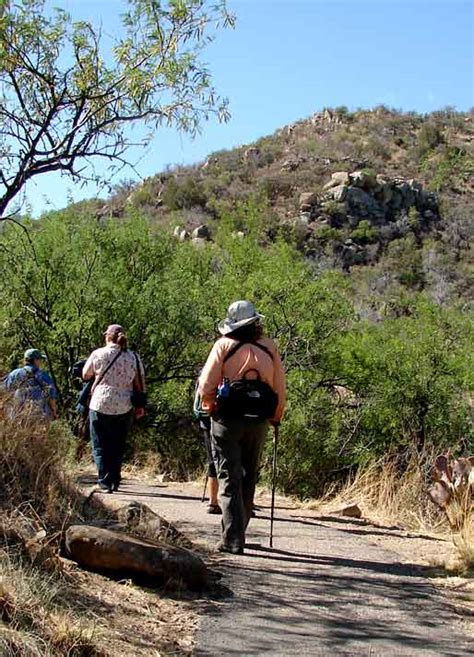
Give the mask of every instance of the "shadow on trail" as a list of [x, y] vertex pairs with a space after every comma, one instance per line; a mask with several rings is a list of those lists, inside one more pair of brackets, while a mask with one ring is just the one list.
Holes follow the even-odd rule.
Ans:
[[130, 496], [135, 499], [140, 498], [166, 498], [182, 500], [193, 501], [201, 501], [201, 498], [198, 496], [193, 496], [177, 494], [161, 493], [153, 493], [147, 492], [131, 491], [125, 490], [121, 488], [118, 493], [122, 496]]
[[[275, 517], [275, 522], [292, 523], [321, 528], [326, 528], [325, 522], [338, 523], [348, 525], [357, 525], [368, 528], [364, 531], [353, 526], [349, 528], [343, 527], [337, 527], [337, 530], [343, 533], [360, 536], [384, 536], [397, 537], [410, 540], [417, 540], [421, 538], [424, 540], [438, 542], [443, 539], [437, 537], [426, 535], [421, 535], [404, 533], [400, 528], [385, 527], [379, 527], [372, 525], [369, 521], [358, 519], [346, 519], [329, 516], [323, 516], [312, 519], [303, 518], [299, 516], [291, 516], [287, 518], [281, 517]], [[270, 521], [270, 517], [258, 514], [258, 519]]]
[[[276, 655], [306, 654], [377, 655], [443, 655], [451, 657], [471, 654], [468, 649], [453, 641], [453, 634], [443, 632], [443, 624], [454, 611], [430, 583], [421, 577], [423, 569], [409, 565], [380, 563], [369, 560], [315, 556], [251, 545], [258, 554], [247, 553], [245, 557], [226, 563], [224, 567], [235, 595], [232, 608], [234, 617], [240, 618], [238, 624], [226, 624], [226, 651], [219, 654], [219, 638], [208, 635], [197, 655], [226, 654], [241, 654], [242, 636], [246, 636], [245, 655], [271, 654]], [[261, 559], [294, 563], [297, 567], [289, 569], [262, 564]]]
[[427, 573], [431, 572], [432, 568], [410, 564], [392, 563], [388, 563], [366, 560], [360, 560], [330, 556], [313, 555], [271, 548], [267, 548], [257, 544], [250, 544], [247, 546], [258, 554], [246, 553], [246, 557], [254, 557], [274, 561], [280, 561], [292, 563], [299, 563], [307, 565], [319, 565], [328, 566], [345, 567], [357, 570], [369, 570], [376, 573], [385, 573], [398, 576], [411, 577], [427, 576]]

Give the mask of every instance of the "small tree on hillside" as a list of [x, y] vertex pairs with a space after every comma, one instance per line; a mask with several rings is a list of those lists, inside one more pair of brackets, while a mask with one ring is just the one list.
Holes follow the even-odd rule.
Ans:
[[221, 120], [228, 120], [227, 102], [216, 96], [209, 74], [199, 56], [210, 39], [209, 32], [212, 24], [228, 26], [234, 20], [226, 11], [225, 0], [128, 0], [129, 11], [122, 16], [123, 33], [119, 38], [105, 37], [100, 29], [88, 22], [74, 22], [70, 15], [61, 9], [47, 13], [44, 0], [0, 0], [0, 221], [8, 218], [6, 210], [23, 189], [27, 181], [43, 173], [59, 171], [80, 182], [100, 181], [93, 164], [99, 160], [106, 160], [109, 176], [126, 162], [126, 151], [132, 144], [128, 128], [139, 123], [149, 131], [139, 143], [148, 143], [157, 127], [172, 125], [193, 135], [199, 130], [202, 120], [216, 113]]

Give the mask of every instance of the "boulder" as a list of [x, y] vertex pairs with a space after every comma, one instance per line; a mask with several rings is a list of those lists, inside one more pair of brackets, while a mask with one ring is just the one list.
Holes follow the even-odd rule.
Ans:
[[361, 217], [365, 217], [370, 216], [383, 218], [384, 214], [384, 210], [380, 203], [371, 195], [362, 189], [357, 187], [351, 187], [347, 189], [346, 202], [352, 213]]
[[316, 192], [304, 192], [300, 194], [299, 203], [299, 208], [301, 212], [310, 211], [315, 204], [317, 203], [318, 199]]
[[349, 188], [346, 185], [342, 184], [330, 190], [330, 194], [332, 199], [337, 202], [339, 203], [343, 203], [346, 199], [348, 191]]
[[358, 187], [365, 190], [369, 190], [373, 189], [377, 187], [377, 183], [376, 176], [369, 171], [365, 170], [357, 171], [350, 174], [350, 181], [353, 186]]
[[304, 212], [299, 214], [299, 221], [304, 224], [307, 225], [311, 222], [311, 213], [309, 212]]
[[330, 189], [342, 185], [348, 185], [350, 182], [349, 174], [344, 171], [340, 171], [332, 174], [330, 181], [324, 185], [323, 189]]
[[211, 234], [209, 229], [206, 225], [202, 224], [193, 230], [192, 234], [192, 238], [194, 239], [198, 238], [199, 239], [209, 240], [211, 238]]
[[281, 166], [280, 171], [284, 171], [292, 172], [299, 168], [300, 162], [301, 161], [294, 159], [287, 159], [289, 160], [285, 160]]
[[258, 166], [261, 156], [261, 152], [259, 148], [255, 147], [251, 147], [246, 149], [244, 153], [244, 161], [249, 164], [254, 166]]
[[146, 538], [156, 539], [191, 549], [192, 545], [191, 541], [171, 523], [151, 510], [148, 506], [137, 501], [133, 501], [117, 510], [115, 515], [119, 523], [118, 528], [126, 531], [130, 531]]
[[181, 226], [176, 226], [173, 232], [173, 236], [181, 242], [185, 241], [189, 238], [189, 234], [187, 230], [182, 228]]
[[201, 590], [207, 586], [209, 577], [205, 564], [198, 556], [183, 548], [172, 546], [164, 542], [138, 537], [104, 528], [87, 525], [73, 525], [66, 530], [65, 545], [66, 555], [81, 566], [103, 573], [134, 578], [148, 585], [185, 586], [192, 590]]
[[377, 186], [374, 192], [374, 197], [378, 200], [384, 205], [387, 205], [391, 201], [392, 197], [392, 188], [391, 184], [381, 177], [377, 175]]
[[349, 503], [331, 511], [331, 515], [339, 515], [347, 517], [357, 518], [361, 518], [362, 514], [360, 507], [355, 503]]

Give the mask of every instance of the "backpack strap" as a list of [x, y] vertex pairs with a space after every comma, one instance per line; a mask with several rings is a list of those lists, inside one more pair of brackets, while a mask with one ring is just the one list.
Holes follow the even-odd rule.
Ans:
[[91, 389], [91, 394], [92, 394], [104, 378], [113, 365], [121, 355], [123, 353], [121, 349], [111, 361], [106, 368], [103, 373], [99, 375], [99, 376], [94, 382]]
[[257, 347], [266, 353], [273, 361], [273, 355], [269, 349], [265, 346], [257, 342], [252, 342], [246, 341], [248, 342], [239, 342], [231, 348], [224, 358], [223, 363], [226, 363], [229, 359], [235, 355], [240, 348], [247, 344], [253, 345]]
[[39, 379], [37, 375], [38, 373], [31, 370], [26, 366], [22, 368], [26, 374], [25, 378], [21, 381], [17, 387], [18, 391], [29, 382], [33, 382], [39, 387], [40, 387], [45, 396], [49, 396], [49, 385]]

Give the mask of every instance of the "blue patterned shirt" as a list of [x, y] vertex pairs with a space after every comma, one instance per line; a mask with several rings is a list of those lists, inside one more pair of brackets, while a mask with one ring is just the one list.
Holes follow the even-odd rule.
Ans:
[[28, 365], [14, 370], [5, 378], [4, 383], [5, 389], [13, 392], [15, 401], [21, 409], [28, 405], [33, 405], [35, 410], [39, 410], [46, 419], [51, 419], [52, 413], [48, 403], [49, 399], [57, 399], [58, 393], [51, 377], [47, 372], [31, 365]]

